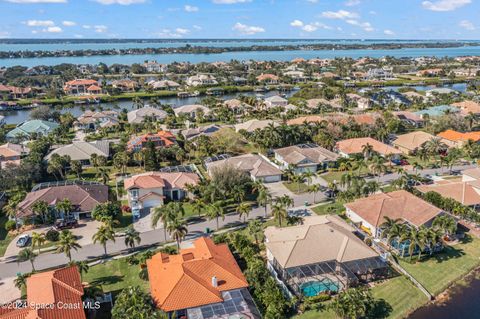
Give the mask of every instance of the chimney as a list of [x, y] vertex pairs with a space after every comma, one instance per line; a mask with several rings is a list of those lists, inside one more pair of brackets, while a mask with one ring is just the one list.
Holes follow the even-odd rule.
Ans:
[[216, 276], [213, 276], [211, 280], [212, 286], [216, 288], [217, 286], [218, 288], [218, 281]]

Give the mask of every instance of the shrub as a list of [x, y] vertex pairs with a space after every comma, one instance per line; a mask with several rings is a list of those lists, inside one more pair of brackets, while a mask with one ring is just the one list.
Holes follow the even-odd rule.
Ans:
[[49, 229], [51, 230], [48, 230], [45, 236], [46, 239], [51, 242], [57, 242], [59, 239], [59, 232], [53, 229]]
[[5, 224], [5, 230], [9, 232], [10, 231], [12, 231], [16, 229], [16, 222], [13, 220], [8, 220]]
[[97, 205], [93, 210], [92, 213], [92, 218], [98, 221], [104, 221], [110, 219], [114, 219], [120, 212], [120, 207], [118, 203], [112, 202], [108, 202]]

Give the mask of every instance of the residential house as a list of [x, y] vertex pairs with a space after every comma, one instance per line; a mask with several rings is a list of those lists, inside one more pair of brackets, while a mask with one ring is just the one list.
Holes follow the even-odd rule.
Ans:
[[91, 165], [90, 161], [93, 154], [107, 158], [111, 157], [110, 156], [110, 141], [106, 140], [100, 140], [96, 141], [89, 142], [81, 141], [73, 141], [73, 143], [59, 147], [50, 152], [45, 158], [48, 162], [54, 154], [62, 156], [69, 156], [71, 160], [78, 161], [83, 165]]
[[475, 116], [479, 116], [480, 114], [480, 103], [470, 100], [465, 100], [465, 101], [453, 103], [450, 105], [459, 109], [460, 109], [460, 113], [465, 116], [471, 114]]
[[88, 110], [81, 114], [74, 123], [75, 129], [80, 130], [97, 130], [101, 128], [111, 127], [115, 126], [119, 124], [118, 116], [118, 112], [112, 110], [96, 111], [92, 111]]
[[99, 94], [101, 93], [101, 89], [99, 85], [98, 81], [91, 79], [77, 79], [70, 81], [66, 82], [63, 88], [65, 93], [69, 95], [82, 95]]
[[434, 219], [444, 213], [441, 209], [404, 190], [400, 190], [387, 193], [379, 193], [364, 198], [360, 198], [350, 203], [345, 204], [346, 212], [346, 216], [361, 229], [375, 237], [380, 237], [381, 233], [381, 227], [385, 220], [385, 216], [394, 219], [398, 219], [412, 227], [418, 228], [422, 226], [431, 227]]
[[454, 76], [463, 77], [474, 77], [478, 76], [480, 72], [480, 68], [479, 67], [476, 67], [472, 68], [462, 68], [454, 69], [452, 72], [456, 75]]
[[200, 180], [196, 173], [186, 172], [147, 172], [130, 177], [124, 181], [124, 187], [127, 193], [128, 201], [133, 210], [147, 209], [157, 207], [163, 205], [165, 200], [178, 201], [188, 197], [187, 185], [196, 186]]
[[171, 132], [167, 131], [159, 131], [156, 133], [149, 133], [138, 136], [132, 136], [127, 143], [127, 150], [131, 152], [137, 152], [145, 148], [151, 142], [156, 147], [154, 148], [159, 148], [170, 147], [176, 144], [176, 138]]
[[201, 75], [196, 75], [188, 77], [185, 83], [189, 86], [197, 87], [198, 86], [212, 85], [216, 85], [219, 83], [218, 82], [214, 76], [209, 74], [199, 74]]
[[243, 318], [260, 319], [261, 317], [248, 290], [248, 284], [234, 257], [230, 251], [227, 244], [215, 244], [211, 238], [201, 237], [194, 241], [192, 247], [181, 249], [178, 254], [170, 255], [161, 252], [146, 261], [152, 298], [158, 308], [176, 318], [204, 319], [225, 318]]
[[280, 168], [284, 170], [290, 166], [293, 166], [296, 174], [299, 174], [305, 172], [315, 172], [320, 169], [328, 167], [328, 165], [335, 162], [339, 158], [338, 154], [332, 152], [324, 148], [314, 144], [300, 144], [298, 145], [286, 147], [274, 150], [275, 160], [280, 163]]
[[275, 75], [271, 74], [263, 74], [262, 72], [262, 74], [256, 77], [257, 81], [267, 85], [271, 85], [278, 84], [279, 82], [279, 77]]
[[303, 82], [307, 81], [307, 78], [302, 70], [291, 70], [283, 73], [283, 75], [288, 77], [292, 79], [295, 82]]
[[149, 82], [148, 81], [148, 85], [153, 89], [156, 90], [161, 90], [176, 91], [180, 86], [180, 84], [174, 81], [168, 80], [163, 80], [157, 81], [153, 80]]
[[398, 119], [406, 124], [410, 125], [417, 128], [422, 127], [423, 127], [424, 123], [425, 122], [421, 116], [415, 113], [408, 111], [395, 111], [391, 113]]
[[15, 165], [19, 165], [22, 157], [27, 155], [31, 151], [27, 147], [21, 144], [6, 143], [0, 146], [0, 168], [3, 169], [9, 164]]
[[226, 166], [230, 166], [246, 173], [250, 176], [252, 180], [257, 181], [257, 180], [265, 182], [277, 182], [281, 181], [282, 175], [282, 171], [265, 157], [257, 154], [246, 154], [238, 156], [230, 157], [213, 161], [207, 161], [205, 165], [208, 173], [211, 177], [215, 170]]
[[192, 119], [196, 119], [199, 114], [203, 114], [204, 116], [210, 114], [211, 112], [209, 108], [205, 106], [197, 104], [192, 104], [194, 105], [185, 105], [174, 108], [175, 116], [179, 116], [183, 114]]
[[357, 285], [360, 281], [366, 282], [385, 277], [389, 274], [387, 262], [376, 252], [357, 237], [355, 228], [349, 225], [337, 215], [323, 215], [305, 217], [301, 225], [286, 227], [269, 226], [265, 230], [265, 242], [268, 268], [278, 280], [283, 283], [284, 290], [298, 297], [313, 297], [323, 293], [337, 293], [347, 288]]
[[409, 106], [412, 104], [410, 100], [405, 97], [405, 96], [398, 92], [393, 90], [383, 91], [383, 90], [376, 93], [372, 94], [372, 99], [373, 103], [379, 105], [383, 107], [386, 107], [392, 104], [396, 105], [397, 106]]
[[398, 135], [396, 139], [392, 142], [393, 146], [400, 150], [406, 155], [411, 155], [416, 154], [417, 151], [422, 148], [423, 145], [428, 142], [435, 138], [435, 136], [423, 131], [414, 131], [409, 133], [401, 135]]
[[469, 140], [471, 140], [478, 143], [480, 140], [480, 131], [468, 132], [460, 132], [452, 130], [446, 130], [446, 131], [438, 133], [437, 136], [443, 139], [443, 140], [448, 146], [455, 147], [461, 147]]
[[159, 73], [164, 72], [167, 70], [167, 66], [165, 64], [161, 64], [154, 60], [146, 60], [143, 65], [149, 73]]
[[[98, 205], [108, 201], [108, 186], [92, 182], [88, 184], [81, 182], [78, 183], [64, 182], [64, 185], [58, 185], [58, 183], [48, 183], [37, 185], [32, 192], [28, 193], [23, 201], [17, 205], [16, 218], [20, 221], [30, 218], [35, 218], [36, 215], [33, 209], [34, 204], [39, 201], [45, 201], [54, 211], [57, 218], [72, 218], [79, 219], [89, 217], [92, 210]], [[73, 211], [67, 214], [56, 209], [55, 205], [67, 198], [72, 204]]]
[[250, 106], [245, 103], [244, 103], [238, 99], [228, 99], [230, 100], [225, 100], [223, 103], [225, 106], [226, 107], [231, 110], [236, 114], [240, 114], [244, 112], [247, 109], [251, 108]]
[[438, 106], [430, 107], [426, 109], [414, 112], [414, 114], [418, 115], [419, 116], [423, 119], [429, 119], [439, 117], [448, 114], [452, 114], [459, 113], [460, 110], [458, 108], [448, 105], [440, 105]]
[[121, 91], [122, 92], [133, 92], [137, 90], [139, 86], [138, 82], [128, 79], [125, 79], [121, 80], [116, 80], [112, 82], [112, 87], [117, 89]]
[[221, 128], [221, 126], [215, 124], [211, 124], [211, 125], [196, 127], [198, 128], [193, 128], [182, 130], [181, 133], [187, 141], [188, 140], [192, 140], [200, 136], [211, 136], [215, 133], [219, 131]]
[[59, 124], [54, 122], [39, 120], [31, 120], [23, 123], [18, 126], [14, 129], [8, 132], [6, 135], [7, 140], [11, 141], [14, 140], [21, 140], [30, 139], [34, 135], [41, 136], [45, 136], [49, 134], [59, 127]]
[[459, 94], [459, 92], [455, 90], [448, 88], [435, 88], [426, 91], [426, 96], [430, 98], [433, 97], [435, 97], [435, 95], [440, 95], [455, 94], [455, 95]]
[[347, 94], [346, 95], [346, 99], [348, 103], [352, 103], [356, 105], [358, 109], [363, 110], [369, 109], [370, 108], [372, 103], [370, 99], [368, 98], [366, 98], [354, 93], [349, 93]]
[[402, 94], [413, 103], [418, 103], [416, 104], [422, 103], [428, 100], [426, 96], [419, 93], [415, 91], [406, 91], [408, 92], [403, 92]]
[[431, 69], [426, 69], [417, 71], [416, 76], [419, 77], [436, 77], [441, 75], [442, 73], [443, 75], [443, 69], [441, 68], [433, 68]]
[[365, 145], [371, 145], [373, 152], [378, 153], [380, 156], [385, 157], [392, 155], [396, 158], [400, 157], [402, 153], [400, 150], [369, 137], [363, 138], [355, 138], [339, 141], [336, 145], [336, 149], [340, 155], [347, 158], [353, 155], [358, 154], [363, 154]]
[[32, 92], [32, 88], [28, 87], [23, 88], [21, 87], [12, 86], [0, 84], [0, 97], [5, 96], [9, 99], [17, 99], [26, 98], [32, 95], [33, 91]]
[[57, 318], [86, 319], [85, 307], [82, 298], [84, 294], [84, 289], [79, 271], [76, 266], [69, 266], [69, 267], [38, 273], [34, 273], [26, 278], [26, 298], [25, 302], [21, 302], [16, 305], [6, 303], [0, 306], [0, 319], [55, 319]]
[[279, 124], [272, 120], [261, 120], [253, 119], [243, 123], [237, 124], [235, 126], [235, 132], [239, 132], [243, 130], [247, 132], [251, 133], [258, 129], [263, 129], [270, 126], [277, 127]]
[[143, 123], [148, 119], [154, 121], [160, 121], [164, 119], [168, 116], [167, 112], [163, 110], [149, 106], [146, 106], [139, 109], [136, 109], [128, 112], [127, 115], [128, 122], [131, 124], [138, 124]]
[[392, 70], [392, 68], [388, 68], [386, 67], [384, 68], [377, 68], [369, 69], [367, 72], [367, 79], [372, 80], [386, 80], [394, 78]]
[[276, 95], [274, 96], [273, 96], [266, 98], [264, 102], [266, 107], [266, 108], [285, 107], [288, 105], [288, 100], [280, 96]]

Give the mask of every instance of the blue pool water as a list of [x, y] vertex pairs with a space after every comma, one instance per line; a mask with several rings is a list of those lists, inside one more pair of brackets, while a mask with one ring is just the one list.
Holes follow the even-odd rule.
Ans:
[[339, 285], [335, 282], [332, 281], [328, 279], [325, 280], [320, 282], [321, 281], [313, 281], [305, 283], [300, 286], [300, 288], [304, 296], [309, 297], [317, 296], [321, 293], [330, 291], [333, 292], [338, 292], [339, 290]]

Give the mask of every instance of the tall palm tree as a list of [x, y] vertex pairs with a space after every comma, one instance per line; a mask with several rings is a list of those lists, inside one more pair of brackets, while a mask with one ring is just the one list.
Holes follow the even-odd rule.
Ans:
[[156, 227], [159, 221], [161, 221], [163, 225], [164, 231], [164, 237], [165, 243], [167, 240], [167, 230], [168, 224], [172, 221], [177, 218], [178, 215], [183, 216], [184, 214], [183, 206], [177, 202], [171, 202], [166, 205], [159, 206], [154, 208], [151, 221], [152, 227]]
[[136, 244], [140, 244], [141, 240], [140, 233], [132, 226], [134, 225], [131, 225], [126, 229], [125, 234], [125, 239], [124, 237], [125, 244], [126, 246], [134, 249]]
[[319, 191], [320, 191], [321, 187], [319, 184], [314, 184], [309, 187], [309, 192], [312, 193], [313, 193], [313, 202], [315, 205], [316, 201], [316, 196]]
[[63, 213], [66, 219], [73, 210], [73, 206], [71, 202], [68, 198], [65, 198], [56, 204], [56, 208], [58, 211]]
[[366, 143], [366, 144], [362, 146], [362, 153], [364, 157], [365, 160], [369, 160], [373, 153], [373, 146], [368, 143]]
[[70, 263], [72, 261], [71, 252], [73, 250], [77, 251], [81, 246], [77, 241], [72, 232], [68, 230], [65, 230], [60, 233], [59, 240], [57, 244], [57, 253], [64, 253], [69, 260]]
[[42, 233], [33, 232], [31, 238], [32, 244], [32, 248], [33, 250], [36, 246], [38, 250], [38, 254], [40, 254], [40, 250], [41, 246], [45, 243], [46, 239], [44, 234]]
[[109, 169], [106, 167], [100, 167], [97, 172], [95, 176], [101, 180], [103, 184], [107, 184], [110, 178], [110, 169]]
[[249, 203], [243, 202], [236, 206], [236, 211], [239, 215], [239, 219], [241, 219], [243, 215], [244, 219], [244, 222], [246, 222], [246, 218], [247, 218], [251, 210], [251, 206]]
[[114, 230], [110, 227], [105, 225], [101, 225], [98, 229], [96, 233], [92, 236], [93, 242], [94, 244], [98, 242], [99, 243], [103, 246], [104, 250], [104, 254], [106, 257], [107, 253], [107, 244], [110, 240], [114, 242], [115, 242], [115, 234]]
[[259, 240], [259, 234], [261, 234], [263, 230], [263, 227], [261, 221], [257, 219], [255, 219], [249, 221], [247, 229], [249, 234], [255, 239], [255, 242], [258, 246]]
[[15, 221], [15, 225], [17, 230], [18, 230], [17, 209], [18, 204], [23, 200], [25, 196], [25, 192], [16, 192], [9, 198], [8, 202], [3, 208], [9, 218], [13, 218]]
[[35, 202], [32, 206], [32, 211], [37, 215], [41, 217], [43, 223], [44, 223], [46, 222], [46, 218], [49, 211], [49, 207], [48, 203], [42, 200]]
[[222, 221], [225, 217], [224, 205], [223, 201], [218, 201], [214, 203], [209, 205], [207, 209], [207, 216], [208, 216], [210, 220], [215, 218], [216, 222], [216, 228], [218, 231], [219, 227], [219, 218], [222, 218]]
[[259, 205], [264, 207], [264, 216], [266, 219], [267, 215], [267, 205], [271, 202], [272, 198], [272, 197], [267, 188], [266, 187], [259, 189], [258, 195], [256, 200]]
[[275, 203], [272, 207], [272, 213], [274, 217], [278, 222], [280, 227], [282, 227], [282, 220], [286, 219], [288, 215], [287, 211], [284, 205], [283, 205], [279, 203]]
[[83, 275], [89, 272], [90, 267], [87, 262], [88, 261], [73, 261], [68, 264], [74, 267], [75, 265], [80, 273], [81, 280], [83, 281]]
[[169, 232], [171, 236], [176, 242], [178, 251], [180, 251], [180, 245], [181, 241], [185, 238], [188, 233], [188, 230], [186, 222], [182, 219], [176, 218], [174, 221], [169, 224], [167, 229]]
[[206, 205], [203, 199], [201, 198], [195, 198], [191, 204], [193, 212], [196, 212], [198, 216], [201, 216], [202, 213], [205, 209]]
[[34, 262], [36, 258], [37, 255], [35, 253], [32, 248], [23, 248], [19, 253], [17, 257], [18, 262], [20, 262], [29, 261], [31, 264], [32, 270], [33, 272], [37, 271], [35, 269]]
[[444, 233], [448, 238], [452, 234], [456, 232], [457, 228], [457, 223], [453, 217], [448, 215], [440, 215], [442, 216], [437, 216], [433, 221], [432, 225], [434, 229], [438, 229], [444, 232]]
[[312, 181], [312, 180], [315, 175], [314, 173], [310, 171], [305, 171], [307, 172], [302, 173], [302, 180], [307, 180], [307, 186], [310, 187], [310, 185]]

